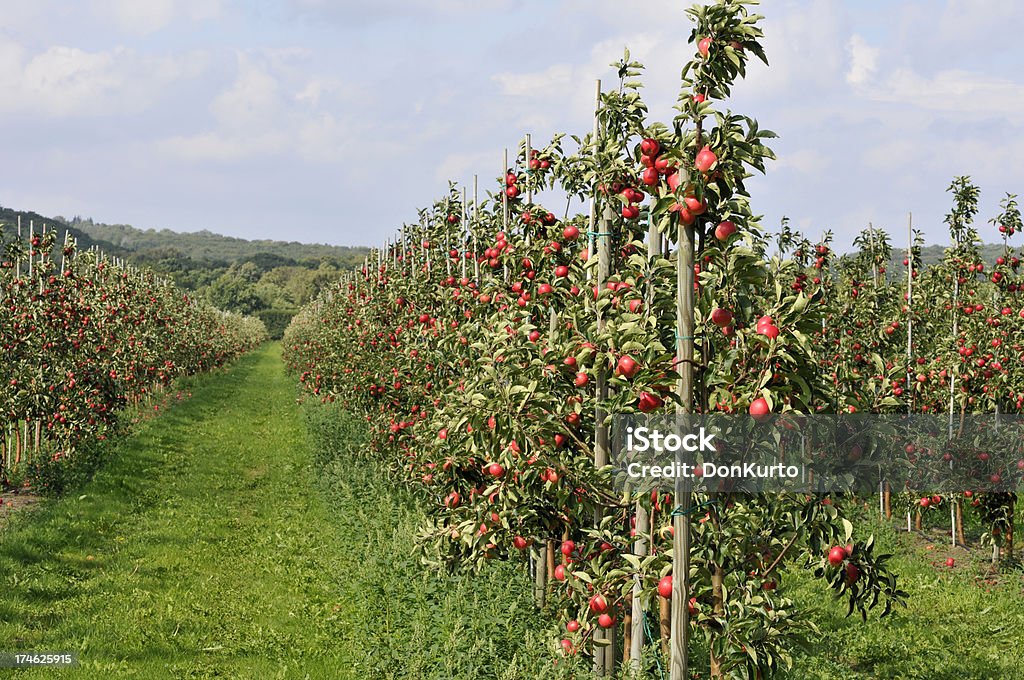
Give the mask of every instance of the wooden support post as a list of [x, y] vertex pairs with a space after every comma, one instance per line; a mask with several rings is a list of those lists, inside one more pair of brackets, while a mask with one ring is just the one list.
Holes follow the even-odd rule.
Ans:
[[[673, 516], [673, 585], [672, 592], [670, 680], [690, 680], [688, 651], [689, 635], [689, 615], [688, 610], [690, 555], [690, 531], [691, 481], [680, 476], [675, 479], [675, 502], [683, 511]], [[689, 414], [693, 412], [693, 375], [695, 310], [694, 305], [694, 230], [692, 225], [687, 226], [680, 221], [678, 225], [678, 247], [676, 255], [677, 283], [677, 331], [676, 350], [680, 377], [677, 388], [680, 401], [676, 414]], [[685, 170], [681, 169], [683, 184], [688, 181]]]

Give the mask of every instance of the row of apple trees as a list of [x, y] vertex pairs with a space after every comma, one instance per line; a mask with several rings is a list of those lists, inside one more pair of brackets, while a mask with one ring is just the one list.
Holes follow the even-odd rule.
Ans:
[[[543, 148], [521, 147], [515, 163], [481, 205], [468, 206], [453, 188], [365, 267], [298, 315], [285, 335], [286, 359], [309, 393], [363, 415], [374, 437], [365, 455], [417, 490], [434, 509], [421, 541], [428, 562], [470, 571], [493, 559], [521, 560], [536, 578], [538, 599], [558, 622], [561, 654], [593, 656], [596, 671], [608, 674], [619, 662], [645, 663], [635, 650], [668, 641], [667, 608], [672, 590], [672, 520], [682, 512], [691, 518], [690, 587], [686, 608], [694, 648], [713, 677], [763, 677], [789, 664], [792, 644], [812, 626], [784, 593], [782, 575], [791, 568], [808, 568], [828, 583], [851, 611], [889, 610], [906, 597], [870, 536], [859, 535], [848, 518], [856, 501], [808, 494], [698, 494], [679, 504], [670, 493], [629, 493], [613, 486], [609, 467], [594, 464], [605, 414], [672, 412], [682, 407], [680, 346], [693, 342], [694, 411], [793, 414], [895, 408], [904, 402], [892, 394], [895, 376], [882, 371], [876, 389], [849, 389], [839, 362], [823, 371], [824, 335], [831, 337], [845, 281], [809, 276], [806, 254], [772, 248], [750, 204], [745, 182], [774, 156], [765, 143], [773, 136], [751, 119], [722, 106], [750, 58], [764, 59], [758, 16], [747, 12], [751, 4], [724, 0], [689, 10], [696, 55], [685, 65], [677, 116], [667, 124], [650, 122], [639, 91], [640, 65], [626, 57], [618, 64], [619, 86], [600, 96], [596, 134], [581, 135], [570, 154], [559, 137]], [[560, 215], [531, 199], [553, 187], [574, 198], [595, 200], [594, 217]], [[676, 327], [685, 288], [693, 288], [695, 334], [683, 338]], [[693, 236], [693, 270], [680, 266]]]
[[78, 251], [71, 239], [58, 243], [55, 231], [3, 243], [0, 259], [0, 345], [4, 354], [0, 369], [0, 478], [10, 480], [22, 466], [43, 460], [69, 459], [81, 444], [103, 438], [125, 406], [139, 402], [177, 377], [202, 372], [221, 365], [260, 343], [266, 336], [260, 320], [223, 313], [202, 300], [192, 298], [166, 280], [148, 271], [122, 266], [97, 253]]

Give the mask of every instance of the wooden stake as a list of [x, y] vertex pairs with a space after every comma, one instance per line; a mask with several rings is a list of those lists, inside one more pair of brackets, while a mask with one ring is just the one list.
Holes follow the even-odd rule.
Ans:
[[[671, 680], [690, 680], [688, 655], [689, 621], [688, 607], [690, 558], [690, 529], [691, 481], [679, 475], [675, 481], [675, 502], [682, 511], [673, 515], [673, 578], [671, 624]], [[694, 229], [680, 221], [678, 225], [677, 276], [677, 313], [676, 348], [680, 377], [677, 388], [680, 401], [676, 414], [691, 414], [693, 409], [694, 310]], [[688, 183], [685, 169], [680, 169], [682, 184]]]
[[[607, 370], [603, 365], [597, 369], [596, 392], [598, 406], [595, 412], [595, 445], [594, 464], [597, 469], [603, 468], [609, 464], [610, 441], [608, 426], [604, 423], [608, 414], [601, 405], [608, 399], [609, 392]], [[600, 291], [611, 272], [611, 244], [610, 231], [613, 217], [611, 206], [606, 201], [596, 238], [597, 244], [598, 270], [596, 283]], [[614, 655], [612, 664], [608, 665], [608, 653], [612, 645], [602, 648], [595, 644], [595, 673], [599, 676], [613, 673], [614, 665]], [[594, 634], [595, 643], [599, 640], [610, 640], [614, 643], [614, 634], [600, 629]], [[595, 527], [599, 527], [603, 518], [603, 510], [599, 507], [595, 509], [594, 520]], [[606, 322], [595, 304], [599, 334], [604, 328]]]
[[473, 222], [471, 227], [472, 245], [472, 249], [474, 264], [475, 281], [479, 287], [480, 284], [480, 275], [476, 232], [479, 225], [479, 212], [478, 189], [478, 176], [474, 174], [474, 186], [473, 199], [474, 203], [473, 218]]

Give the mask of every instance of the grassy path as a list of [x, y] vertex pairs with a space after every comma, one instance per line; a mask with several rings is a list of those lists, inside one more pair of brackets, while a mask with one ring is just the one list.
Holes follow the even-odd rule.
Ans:
[[41, 677], [229, 677], [233, 678], [342, 677], [352, 661], [346, 657], [346, 629], [336, 610], [341, 597], [335, 557], [344, 550], [322, 496], [315, 492], [303, 419], [295, 403], [293, 382], [283, 374], [278, 345], [270, 345], [238, 362], [228, 373], [196, 379], [193, 398], [141, 426], [137, 433], [119, 443], [112, 459], [86, 488], [64, 500], [46, 504], [30, 517], [18, 517], [0, 535], [0, 651], [78, 650], [83, 664], [78, 670], [26, 672]]

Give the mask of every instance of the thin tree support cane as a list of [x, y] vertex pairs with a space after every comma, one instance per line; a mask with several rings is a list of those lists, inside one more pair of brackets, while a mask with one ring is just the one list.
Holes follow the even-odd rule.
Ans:
[[470, 229], [472, 242], [472, 250], [474, 265], [474, 280], [477, 286], [480, 287], [480, 273], [479, 269], [480, 265], [478, 255], [476, 229], [479, 223], [478, 177], [474, 174], [473, 183], [473, 216]]
[[[531, 552], [534, 565], [534, 593], [537, 606], [542, 609], [545, 605], [548, 587], [549, 574], [553, 574], [553, 544], [545, 537], [541, 537], [540, 541], [534, 545]], [[558, 317], [556, 312], [552, 307], [549, 317], [549, 327], [548, 342], [549, 346], [554, 346], [557, 341], [558, 331]]]
[[[613, 216], [611, 205], [605, 201], [596, 237], [597, 243], [598, 271], [596, 284], [600, 291], [611, 273], [611, 236], [610, 232]], [[595, 632], [594, 639], [595, 673], [600, 676], [613, 674], [615, 666], [615, 630], [601, 630]], [[609, 429], [605, 422], [608, 413], [599, 405], [595, 414], [595, 467], [600, 469], [608, 465], [610, 460], [610, 444]], [[603, 404], [608, 398], [609, 392], [607, 366], [600, 365], [597, 372], [597, 404]], [[603, 511], [598, 506], [595, 510], [594, 523], [598, 528], [603, 518]], [[603, 330], [605, 322], [596, 304], [599, 333]]]
[[[554, 540], [549, 537], [545, 537], [542, 544], [543, 556], [543, 560], [545, 567], [545, 592], [551, 588], [554, 582], [555, 558], [555, 547]], [[559, 318], [554, 308], [550, 309], [549, 332], [549, 346], [553, 347], [558, 339], [558, 334]]]
[[[598, 270], [596, 276], [596, 285], [600, 289], [610, 269], [608, 239], [608, 226], [603, 218], [599, 229], [597, 220], [598, 202], [597, 186], [592, 188], [588, 235], [588, 261], [595, 253], [595, 243], [598, 256]], [[595, 468], [604, 467], [609, 462], [607, 429], [604, 425], [604, 410], [599, 406], [595, 411], [595, 439], [594, 462]], [[606, 632], [598, 627], [593, 636], [593, 668], [595, 675], [600, 677], [609, 672], [603, 643], [606, 638]], [[601, 80], [596, 80], [594, 123], [592, 142], [596, 154], [599, 147], [600, 134], [599, 113], [601, 102]], [[607, 387], [604, 367], [598, 367], [595, 392], [599, 404], [607, 397]], [[603, 514], [601, 508], [596, 508], [594, 514], [594, 525], [599, 527]], [[596, 303], [594, 307], [599, 329], [604, 324]], [[605, 235], [598, 237], [599, 232]]]
[[[680, 476], [675, 479], [675, 502], [682, 511], [673, 513], [673, 566], [670, 659], [670, 680], [690, 680], [688, 651], [689, 633], [689, 617], [688, 606], [690, 558], [690, 510], [692, 490], [690, 480]], [[680, 377], [677, 387], [680, 403], [677, 407], [677, 414], [692, 414], [693, 396], [694, 321], [694, 230], [692, 225], [684, 225], [680, 219], [678, 223], [678, 249], [676, 254], [677, 274], [677, 334], [676, 346]], [[682, 177], [683, 185], [688, 181], [688, 177]]]
[[[645, 610], [640, 598], [641, 581], [639, 574], [635, 577], [631, 607], [632, 611], [629, 652], [629, 658], [634, 672], [639, 672], [641, 668], [642, 652], [645, 640], [644, 634]], [[640, 499], [635, 502], [635, 538], [632, 552], [640, 558], [647, 556], [647, 546], [645, 535], [649, 528], [650, 518]], [[648, 255], [653, 261], [661, 256], [661, 236], [652, 220], [648, 232]], [[654, 281], [647, 285], [645, 309], [648, 315], [653, 305]]]
[[[502, 189], [502, 204], [503, 208], [502, 221], [503, 232], [507, 234], [509, 226], [509, 199], [507, 189], [507, 176], [510, 170], [508, 163], [508, 151], [506, 147], [503, 152]], [[507, 258], [502, 258], [503, 262], [503, 279], [507, 284], [509, 277]]]

